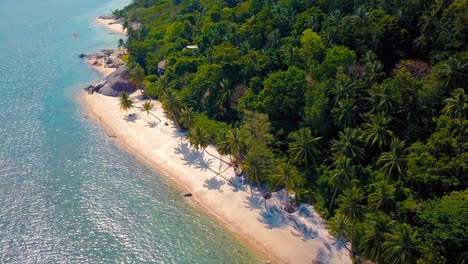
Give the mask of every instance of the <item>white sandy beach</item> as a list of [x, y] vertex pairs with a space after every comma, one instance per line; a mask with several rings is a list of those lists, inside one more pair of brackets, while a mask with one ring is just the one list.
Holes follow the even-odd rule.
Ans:
[[[174, 125], [164, 114], [159, 101], [153, 101], [154, 107], [153, 113], [163, 121], [151, 126], [149, 122], [155, 122], [155, 118], [145, 113], [141, 113], [142, 100], [139, 92], [132, 94], [137, 106], [126, 113], [119, 109], [119, 98], [105, 96], [95, 93], [91, 95], [87, 94], [83, 96], [86, 105], [96, 118], [97, 122], [102, 122], [108, 129], [109, 136], [113, 137], [127, 149], [158, 170], [193, 196], [188, 199], [206, 209], [218, 219], [224, 223], [227, 228], [251, 245], [260, 255], [274, 263], [352, 263], [347, 250], [334, 240], [325, 228], [324, 222], [313, 210], [312, 206], [303, 206], [301, 213], [297, 212], [291, 215], [280, 210], [280, 214], [267, 213], [263, 205], [263, 199], [257, 192], [251, 193], [249, 187], [241, 184], [240, 178], [235, 176], [233, 169], [223, 164], [219, 170], [220, 164], [218, 160], [191, 148], [183, 133], [177, 131]], [[282, 193], [275, 193], [267, 203], [269, 208], [281, 208], [279, 204]], [[110, 74], [109, 69], [98, 69], [104, 75]], [[137, 113], [136, 118], [128, 118], [128, 113]], [[299, 229], [291, 220], [292, 216], [300, 225]], [[208, 151], [213, 154], [218, 152], [210, 146]], [[232, 183], [227, 182], [226, 179], [231, 179]]]
[[94, 19], [95, 23], [96, 23], [103, 26], [112, 32], [124, 35], [126, 34], [126, 30], [124, 28], [123, 30], [122, 24], [118, 23], [117, 22], [116, 24], [114, 19], [106, 19], [96, 18]]

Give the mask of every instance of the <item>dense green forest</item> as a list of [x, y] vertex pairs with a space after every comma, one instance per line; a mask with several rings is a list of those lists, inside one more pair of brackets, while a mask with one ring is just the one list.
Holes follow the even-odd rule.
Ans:
[[[128, 51], [133, 80], [148, 96], [159, 98], [167, 114], [182, 129], [186, 129], [191, 144], [198, 149], [213, 143], [221, 154], [229, 155], [232, 163], [241, 168], [250, 182], [267, 196], [269, 192], [284, 188], [294, 193], [295, 199], [285, 202], [285, 211], [292, 212], [300, 201], [310, 203], [327, 219], [331, 231], [337, 239], [349, 241], [349, 249], [356, 262], [368, 260], [381, 263], [468, 263], [468, 101], [467, 97], [468, 75], [468, 0], [164, 0], [134, 0], [131, 5], [113, 13], [126, 18], [129, 39], [123, 44]], [[165, 72], [158, 71], [158, 62], [165, 60]]]

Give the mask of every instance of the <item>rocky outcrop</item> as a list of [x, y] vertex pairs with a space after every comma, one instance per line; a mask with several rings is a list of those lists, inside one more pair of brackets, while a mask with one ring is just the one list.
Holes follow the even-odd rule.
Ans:
[[128, 93], [132, 93], [136, 91], [136, 89], [130, 82], [128, 78], [128, 68], [125, 66], [119, 66], [117, 70], [109, 75], [106, 79], [106, 83], [102, 85], [98, 88], [96, 88], [100, 83], [94, 86], [94, 91], [104, 95], [111, 96], [117, 96], [124, 91]]
[[110, 20], [110, 19], [114, 20], [116, 17], [112, 14], [104, 14], [106, 15], [101, 15], [97, 18], [101, 19]]

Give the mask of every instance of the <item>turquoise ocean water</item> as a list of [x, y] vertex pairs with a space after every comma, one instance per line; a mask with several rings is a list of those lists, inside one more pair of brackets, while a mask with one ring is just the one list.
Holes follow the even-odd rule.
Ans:
[[[77, 100], [83, 86], [101, 78], [76, 56], [80, 53], [90, 53], [108, 47], [115, 47], [119, 37], [92, 23], [93, 17], [123, 6], [130, 1], [92, 0], [0, 0], [0, 263], [258, 263], [257, 259], [215, 223], [186, 203], [181, 195], [155, 173], [133, 157], [120, 150], [96, 122], [86, 117], [86, 112]], [[72, 32], [77, 32], [79, 36], [73, 37]]]

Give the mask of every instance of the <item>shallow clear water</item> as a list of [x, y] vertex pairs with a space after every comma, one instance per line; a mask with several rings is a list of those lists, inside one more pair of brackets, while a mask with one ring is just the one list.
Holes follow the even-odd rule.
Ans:
[[[80, 53], [90, 53], [106, 47], [115, 47], [119, 37], [92, 23], [92, 17], [123, 6], [130, 1], [92, 0], [0, 0], [0, 252], [0, 263], [255, 263], [259, 261], [220, 227], [186, 203], [181, 195], [156, 174], [119, 148], [92, 119], [88, 119], [77, 98], [85, 85], [101, 78], [76, 56]], [[77, 32], [80, 37], [73, 37], [72, 32]]]

